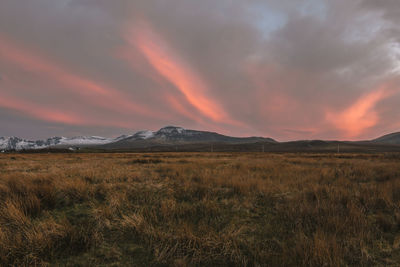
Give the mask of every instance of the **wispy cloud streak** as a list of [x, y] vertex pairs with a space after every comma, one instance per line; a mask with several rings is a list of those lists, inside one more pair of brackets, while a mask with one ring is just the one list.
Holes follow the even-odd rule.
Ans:
[[83, 119], [82, 115], [78, 115], [47, 108], [19, 99], [12, 98], [8, 96], [4, 96], [3, 94], [0, 94], [0, 107], [6, 108], [27, 114], [32, 117], [42, 120], [66, 124], [81, 125], [89, 122]]
[[143, 23], [141, 29], [135, 28], [135, 30], [130, 31], [127, 37], [131, 45], [135, 46], [141, 51], [148, 61], [151, 66], [162, 76], [177, 88], [185, 97], [188, 102], [206, 117], [216, 122], [221, 122], [234, 123], [227, 113], [215, 99], [208, 95], [210, 90], [206, 84], [192, 68], [187, 64], [167, 45], [165, 41], [155, 34], [154, 30], [151, 30], [149, 26], [143, 26]]
[[3, 59], [6, 59], [22, 68], [32, 72], [37, 73], [43, 76], [43, 78], [55, 80], [61, 84], [64, 88], [82, 96], [85, 97], [86, 101], [100, 107], [106, 108], [126, 114], [131, 112], [143, 114], [147, 116], [159, 117], [164, 115], [142, 105], [135, 103], [127, 96], [117, 90], [108, 87], [95, 81], [77, 75], [69, 71], [57, 64], [41, 56], [34, 55], [33, 53], [19, 46], [14, 42], [5, 37], [0, 35], [0, 52]]
[[391, 96], [396, 93], [396, 91], [387, 87], [387, 85], [384, 85], [362, 96], [358, 99], [352, 104], [343, 111], [336, 112], [328, 111], [326, 115], [327, 120], [344, 133], [346, 138], [354, 138], [360, 136], [364, 131], [377, 125], [380, 121], [380, 117], [376, 107], [381, 101]]

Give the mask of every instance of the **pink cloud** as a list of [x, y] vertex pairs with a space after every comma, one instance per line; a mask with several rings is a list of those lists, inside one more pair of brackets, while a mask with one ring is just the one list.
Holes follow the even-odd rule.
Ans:
[[52, 62], [42, 56], [38, 56], [24, 48], [21, 47], [4, 36], [0, 36], [0, 50], [2, 57], [24, 69], [44, 76], [48, 79], [54, 80], [65, 86], [65, 89], [72, 91], [84, 97], [88, 102], [98, 106], [123, 113], [123, 114], [136, 113], [142, 114], [146, 116], [158, 117], [165, 117], [165, 114], [160, 113], [134, 102], [126, 95], [119, 91], [97, 82], [72, 73], [59, 65]]
[[[160, 38], [147, 24], [142, 23], [140, 29], [131, 30], [127, 36], [128, 41], [144, 55], [148, 62], [161, 76], [172, 84], [184, 95], [185, 99], [205, 117], [215, 122], [220, 122], [235, 125], [242, 124], [232, 119], [217, 101], [210, 96], [210, 89], [195, 71], [185, 62], [169, 47], [165, 41]], [[175, 108], [182, 111], [182, 108], [175, 105]], [[182, 113], [186, 116], [187, 112]]]
[[362, 96], [358, 99], [352, 104], [344, 110], [337, 112], [329, 111], [326, 113], [326, 117], [327, 121], [337, 128], [343, 132], [346, 138], [352, 138], [357, 137], [364, 133], [364, 131], [375, 126], [379, 123], [380, 118], [378, 113], [376, 109], [376, 105], [381, 101], [390, 96], [393, 95], [394, 91], [387, 88], [387, 86], [382, 86]]
[[58, 110], [50, 109], [21, 100], [19, 100], [2, 95], [0, 95], [0, 106], [9, 109], [15, 110], [23, 113], [28, 114], [33, 117], [36, 118], [47, 121], [76, 125], [81, 125], [85, 123], [85, 120], [79, 115], [68, 113], [63, 112]]
[[130, 124], [120, 120], [106, 121], [99, 119], [85, 116], [84, 114], [72, 112], [71, 110], [66, 111], [61, 109], [48, 108], [38, 104], [22, 100], [23, 99], [17, 99], [1, 92], [0, 97], [0, 107], [20, 112], [30, 117], [45, 121], [53, 122], [72, 125], [95, 126], [112, 126], [124, 128], [128, 128], [132, 126]]

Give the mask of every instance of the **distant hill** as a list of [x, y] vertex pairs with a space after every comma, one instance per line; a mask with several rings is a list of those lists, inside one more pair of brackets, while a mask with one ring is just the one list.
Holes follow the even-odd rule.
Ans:
[[385, 144], [400, 145], [400, 132], [395, 132], [397, 133], [393, 133], [385, 135], [376, 139], [372, 140], [372, 142]]

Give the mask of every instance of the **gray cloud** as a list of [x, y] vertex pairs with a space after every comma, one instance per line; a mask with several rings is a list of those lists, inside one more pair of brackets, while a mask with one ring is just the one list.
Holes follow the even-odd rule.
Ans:
[[[381, 86], [389, 83], [393, 91], [399, 83], [393, 81], [398, 75], [400, 49], [396, 52], [396, 45], [399, 41], [400, 6], [398, 1], [345, 0], [325, 1], [302, 0], [298, 1], [251, 1], [123, 0], [75, 0], [53, 1], [48, 0], [26, 1], [4, 0], [0, 3], [0, 38], [8, 38], [29, 52], [76, 76], [122, 93], [127, 100], [157, 113], [152, 116], [149, 111], [141, 113], [126, 110], [116, 101], [114, 110], [100, 105], [101, 96], [84, 97], [73, 88], [72, 82], [65, 84], [65, 77], [48, 77], [43, 73], [24, 68], [22, 63], [0, 55], [0, 68], [8, 80], [2, 89], [8, 96], [44, 107], [82, 114], [92, 121], [104, 121], [104, 125], [80, 126], [68, 124], [49, 133], [77, 132], [110, 135], [143, 128], [155, 129], [166, 124], [178, 124], [186, 127], [205, 128], [235, 135], [270, 135], [278, 139], [294, 139], [347, 137], [345, 131], [327, 119], [327, 113], [341, 113]], [[199, 122], [173, 108], [165, 97], [172, 97], [194, 116], [202, 116], [171, 83], [150, 64], [144, 55], [129, 43], [126, 37], [130, 28], [138, 25], [145, 20], [168, 46], [177, 52], [178, 56], [208, 87], [208, 96], [233, 118], [241, 122], [241, 126], [203, 120]], [[395, 93], [373, 104], [361, 117], [375, 111], [379, 119], [373, 126], [363, 128], [360, 134], [351, 138], [373, 137], [383, 132], [398, 130], [399, 94]], [[28, 115], [15, 117], [6, 134], [18, 135], [22, 124], [35, 136], [46, 136], [46, 132], [33, 125], [50, 125], [54, 123], [32, 118]], [[10, 125], [11, 114], [2, 112], [0, 123]], [[115, 121], [126, 123], [124, 127], [112, 126]]]

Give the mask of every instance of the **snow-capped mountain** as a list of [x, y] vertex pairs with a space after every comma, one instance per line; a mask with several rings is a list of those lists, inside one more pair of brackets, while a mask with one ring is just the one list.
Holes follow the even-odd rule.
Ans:
[[190, 144], [211, 143], [238, 144], [243, 144], [261, 142], [266, 142], [275, 143], [276, 141], [270, 138], [256, 137], [231, 137], [212, 132], [191, 130], [173, 126], [168, 126], [156, 131], [140, 131], [129, 137], [112, 143], [107, 144], [102, 148], [119, 149], [142, 148], [157, 146], [180, 145]]
[[23, 150], [42, 149], [52, 147], [71, 147], [84, 146], [103, 145], [108, 143], [117, 141], [117, 139], [99, 137], [97, 136], [82, 136], [78, 137], [74, 137], [70, 138], [64, 137], [55, 137], [49, 138], [45, 140], [38, 140], [34, 141], [22, 139], [17, 137], [0, 137], [0, 150], [10, 151], [11, 150]]
[[213, 132], [192, 130], [186, 129], [179, 127], [171, 126], [167, 126], [154, 133], [154, 139], [170, 142], [198, 143], [199, 142], [210, 142], [233, 143], [242, 143], [265, 142], [277, 142], [271, 138], [257, 137], [235, 137], [227, 136], [217, 133]]
[[[0, 137], [0, 152], [45, 149], [66, 149], [75, 150], [78, 148], [90, 148], [104, 150], [125, 150], [152, 151], [153, 148], [168, 151], [173, 151], [183, 148], [197, 149], [212, 145], [221, 146], [225, 149], [235, 149], [239, 146], [245, 150], [254, 147], [255, 151], [262, 149], [273, 151], [286, 151], [306, 149], [318, 148], [333, 145], [329, 142], [321, 141], [300, 141], [283, 143], [279, 143], [270, 138], [258, 137], [232, 137], [213, 132], [192, 130], [173, 126], [168, 126], [155, 131], [144, 130], [136, 132], [130, 135], [122, 135], [116, 138], [108, 138], [96, 136], [60, 137], [53, 137], [46, 139], [33, 141], [15, 137]], [[390, 147], [394, 151], [400, 147], [400, 133], [393, 133], [374, 140], [351, 143], [361, 147], [366, 146], [370, 149], [386, 151]], [[342, 143], [341, 148], [349, 144], [349, 142]]]
[[43, 145], [42, 144], [38, 142], [37, 144], [35, 141], [29, 141], [16, 137], [0, 137], [0, 150], [21, 150], [25, 148], [27, 149], [34, 148], [38, 148]]
[[254, 137], [246, 137], [244, 138], [227, 136], [212, 132], [190, 130], [179, 127], [172, 126], [168, 126], [156, 131], [139, 131], [131, 135], [122, 135], [116, 138], [107, 138], [96, 136], [82, 136], [69, 138], [65, 137], [54, 137], [43, 140], [38, 140], [34, 141], [22, 139], [17, 137], [0, 137], [0, 150], [8, 151], [13, 150], [19, 151], [22, 150], [29, 150], [51, 148], [68, 148], [101, 146], [101, 148], [122, 148], [143, 147], [150, 147], [156, 145], [196, 144], [201, 143], [214, 143], [241, 144], [261, 142], [269, 142], [273, 143], [277, 141], [270, 138]]

